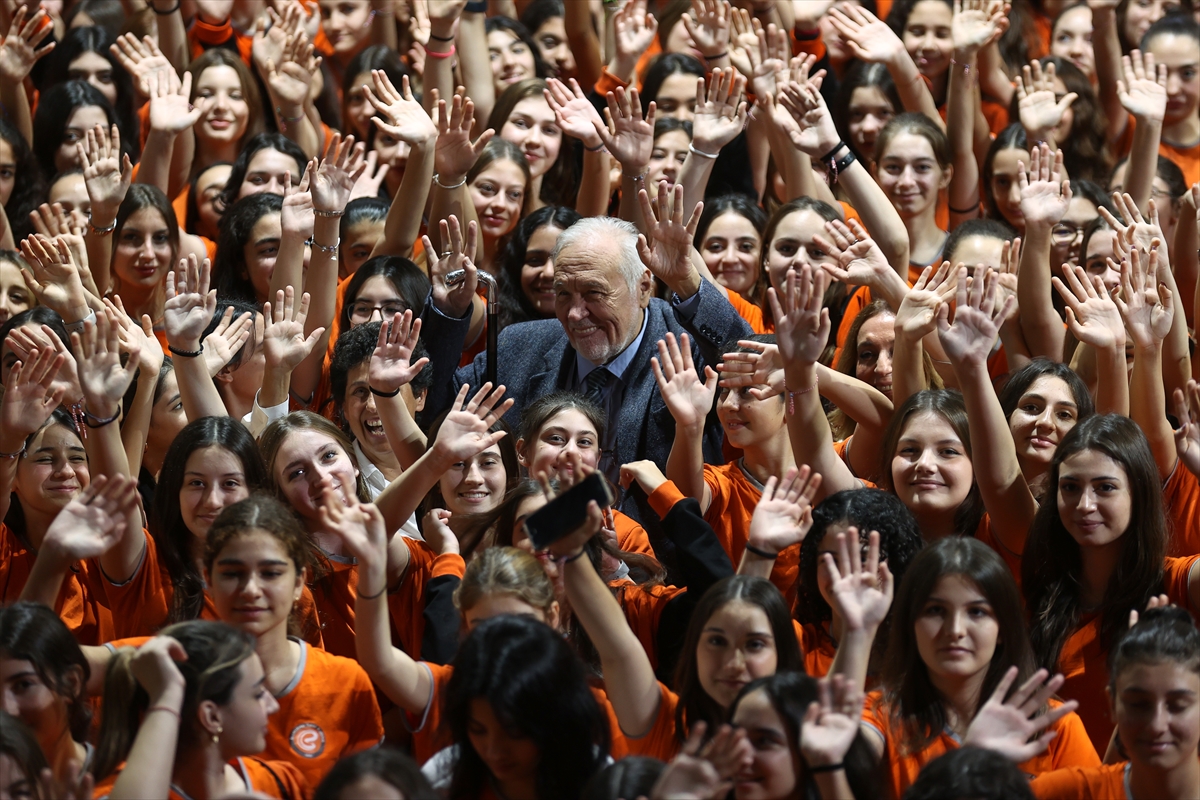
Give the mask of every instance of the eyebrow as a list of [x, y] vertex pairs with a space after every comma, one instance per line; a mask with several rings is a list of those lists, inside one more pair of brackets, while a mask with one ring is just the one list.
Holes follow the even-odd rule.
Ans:
[[27, 670], [25, 671], [16, 673], [7, 677], [5, 681], [10, 682], [19, 678], [30, 677], [41, 677], [33, 670]]
[[[943, 439], [933, 443], [939, 445], [948, 444], [952, 444], [962, 446], [962, 440], [955, 438], [950, 439]], [[919, 440], [909, 437], [904, 437], [900, 439], [900, 443], [919, 443]]]
[[[255, 563], [260, 566], [287, 566], [288, 562], [283, 560], [275, 559], [263, 559]], [[246, 563], [240, 559], [232, 558], [223, 558], [216, 561], [217, 565], [229, 565], [234, 566], [243, 565]]]
[[[1020, 400], [1031, 399], [1035, 399], [1044, 402], [1048, 402], [1047, 398], [1037, 393], [1029, 393], [1022, 396]], [[1065, 400], [1055, 401], [1056, 405], [1068, 406], [1072, 408], [1076, 408], [1076, 402]]]
[[[240, 471], [233, 471], [220, 474], [219, 477], [242, 476], [245, 474]], [[196, 471], [186, 471], [184, 476], [191, 475], [196, 475], [204, 477], [204, 473]]]
[[254, 245], [258, 245], [281, 241], [281, 237], [265, 237], [255, 241]]
[[[981, 598], [967, 601], [965, 605], [984, 605], [991, 606], [990, 602], [985, 598]], [[950, 604], [949, 600], [932, 595], [927, 598], [926, 603], [935, 602], [945, 604]]]
[[[543, 433], [547, 433], [556, 431], [560, 431], [565, 433], [569, 433], [566, 428], [562, 426], [554, 425], [543, 429]], [[598, 434], [594, 430], [588, 428], [578, 432], [581, 434], [590, 434], [594, 436]]]
[[[749, 631], [746, 635], [751, 636], [772, 639], [774, 638], [772, 632], [756, 631]], [[717, 626], [708, 626], [703, 629], [703, 632], [712, 632], [725, 634], [727, 632], [724, 629]]]
[[1117, 476], [1110, 476], [1104, 475], [1098, 476], [1094, 476], [1090, 478], [1083, 478], [1070, 474], [1060, 475], [1060, 480], [1065, 479], [1080, 481], [1088, 481], [1092, 482], [1101, 480], [1116, 481], [1120, 482], [1121, 478]]
[[[47, 445], [36, 449], [34, 453], [53, 452], [56, 448]], [[67, 449], [72, 452], [81, 452], [86, 453], [85, 449], [81, 446], [75, 445], [70, 445]]]

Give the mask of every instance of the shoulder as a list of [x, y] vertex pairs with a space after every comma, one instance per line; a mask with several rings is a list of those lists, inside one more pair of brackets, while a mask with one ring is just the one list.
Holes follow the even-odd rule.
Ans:
[[503, 343], [527, 344], [531, 342], [552, 342], [566, 338], [566, 332], [556, 317], [512, 324], [505, 327], [499, 333], [498, 342]]
[[275, 760], [269, 761], [254, 757], [241, 758], [251, 790], [269, 797], [293, 800], [311, 795], [310, 787], [302, 772], [290, 762]]
[[1104, 798], [1108, 800], [1125, 797], [1124, 780], [1127, 762], [1121, 762], [1116, 764], [1087, 767], [1070, 767], [1041, 774], [1033, 779], [1030, 786], [1035, 796], [1041, 800], [1077, 800], [1081, 798]]
[[355, 690], [365, 689], [373, 693], [368, 675], [358, 662], [352, 659], [336, 655], [324, 650], [306, 644], [307, 660], [303, 682], [315, 686], [318, 682], [327, 686], [337, 686], [342, 689], [351, 688]]

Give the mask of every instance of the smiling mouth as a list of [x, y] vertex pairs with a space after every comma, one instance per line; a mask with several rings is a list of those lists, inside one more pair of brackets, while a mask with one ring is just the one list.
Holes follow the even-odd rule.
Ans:
[[363, 422], [364, 431], [375, 436], [384, 436], [384, 429], [381, 420], [372, 420]]

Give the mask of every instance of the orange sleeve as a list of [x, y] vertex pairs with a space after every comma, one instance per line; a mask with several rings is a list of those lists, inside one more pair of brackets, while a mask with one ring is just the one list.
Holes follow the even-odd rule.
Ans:
[[976, 531], [975, 538], [992, 548], [1004, 561], [1009, 568], [1019, 588], [1021, 579], [1021, 555], [1011, 551], [995, 536], [990, 524], [990, 516], [985, 512]]
[[[1039, 774], [1069, 767], [1092, 768], [1101, 766], [1101, 761], [1080, 717], [1075, 713], [1069, 713], [1056, 722], [1052, 727], [1056, 734], [1046, 754], [1025, 763], [1032, 766], [1036, 762], [1036, 773]], [[1048, 705], [1053, 709], [1061, 706], [1061, 701], [1051, 700]], [[1035, 772], [1028, 768], [1025, 772]]]
[[419, 666], [429, 670], [431, 679], [431, 691], [428, 705], [422, 715], [405, 713], [405, 723], [412, 735], [413, 756], [418, 764], [423, 764], [439, 751], [452, 743], [447, 731], [443, 731], [442, 711], [447, 687], [453, 672], [452, 665], [440, 665], [420, 661]]
[[660, 682], [660, 700], [655, 721], [649, 732], [640, 737], [631, 737], [625, 733], [629, 748], [629, 754], [653, 757], [663, 761], [669, 761], [679, 752], [679, 742], [676, 737], [675, 712], [679, 702], [678, 696]]
[[824, 635], [817, 625], [809, 623], [804, 625], [793, 619], [797, 639], [801, 646], [802, 655], [804, 659], [806, 673], [816, 678], [820, 678], [826, 676], [831, 668], [836, 651], [831, 639]]
[[279, 800], [309, 800], [312, 796], [312, 790], [303, 774], [290, 763], [282, 761], [265, 761], [253, 757], [240, 759], [243, 765], [252, 791]]
[[616, 714], [603, 689], [595, 687], [590, 687], [595, 699], [608, 720], [610, 732], [610, 756], [615, 760], [619, 760], [629, 754], [628, 744], [624, 735], [621, 731]]
[[1010, 121], [1008, 108], [1002, 104], [991, 100], [983, 99], [981, 102], [981, 110], [989, 125], [989, 129], [993, 136], [997, 135], [1007, 127]]
[[728, 300], [735, 310], [750, 326], [755, 334], [769, 333], [764, 318], [762, 309], [746, 300], [738, 293], [732, 290], [728, 290]]
[[144, 151], [145, 145], [151, 129], [149, 113], [149, 101], [140, 106], [137, 113], [139, 125], [139, 131], [140, 151]]
[[[173, 199], [171, 205], [176, 217], [178, 227], [182, 230], [186, 230], [187, 204], [187, 200], [190, 189], [190, 184]], [[187, 232], [194, 233], [192, 230]]]
[[654, 669], [658, 669], [657, 652], [657, 634], [662, 613], [667, 603], [686, 590], [678, 587], [661, 585], [648, 588], [639, 586], [628, 579], [620, 582], [615, 582], [610, 585], [631, 629], [642, 645]]
[[655, 553], [644, 528], [628, 515], [614, 509], [613, 516], [616, 531], [618, 547], [625, 552], [638, 553], [655, 558]]
[[154, 635], [167, 622], [173, 597], [173, 587], [168, 576], [161, 567], [155, 539], [147, 531], [143, 530], [145, 545], [141, 562], [131, 577], [122, 584], [112, 584], [105, 579], [105, 591], [109, 605], [114, 617], [114, 638]]
[[1200, 482], [1194, 474], [1184, 466], [1181, 460], [1177, 460], [1176, 467], [1164, 486], [1164, 503], [1171, 537], [1168, 552], [1170, 556], [1183, 557], [1200, 553]]
[[[424, 591], [426, 583], [434, 576], [435, 564], [439, 557], [423, 542], [405, 537], [403, 542], [409, 549], [410, 561], [400, 586], [395, 592], [388, 593], [387, 598], [393, 633], [399, 640], [399, 647], [414, 658], [419, 658], [425, 625], [424, 612]], [[443, 574], [453, 574], [457, 565], [453, 559], [447, 559], [442, 565]], [[460, 556], [457, 563], [463, 563]]]
[[197, 16], [189, 29], [187, 37], [191, 47], [192, 58], [196, 58], [209, 48], [229, 43], [232, 40], [241, 58], [249, 67], [253, 67], [251, 54], [252, 38], [243, 35], [234, 30], [229, 17], [219, 23], [210, 23]]
[[652, 508], [661, 518], [665, 518], [676, 503], [686, 498], [672, 481], [667, 480], [648, 496], [648, 501]]
[[802, 55], [813, 55], [818, 62], [825, 56], [827, 51], [818, 29], [810, 31], [798, 31], [793, 29], [790, 34], [793, 56]]
[[1115, 764], [1089, 768], [1066, 768], [1043, 774], [1034, 778], [1029, 786], [1038, 800], [1109, 800], [1126, 797], [1124, 779], [1128, 761]]
[[[653, 37], [650, 45], [639, 59], [635, 71], [637, 78], [638, 88], [640, 92], [646, 71], [657, 56], [663, 52], [662, 46], [659, 36], [657, 35]], [[665, 33], [661, 32], [665, 37]]]
[[1190, 608], [1189, 579], [1191, 570], [1194, 564], [1200, 559], [1200, 555], [1193, 555], [1187, 557], [1177, 558], [1166, 557], [1164, 565], [1164, 591], [1169, 597], [1171, 602], [1184, 608]]
[[603, 66], [600, 77], [597, 80], [593, 90], [602, 98], [606, 97], [607, 92], [613, 92], [617, 87], [626, 88], [628, 84], [610, 72], [607, 66]]

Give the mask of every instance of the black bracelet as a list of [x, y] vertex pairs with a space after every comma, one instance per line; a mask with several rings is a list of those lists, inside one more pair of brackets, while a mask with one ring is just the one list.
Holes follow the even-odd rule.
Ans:
[[390, 392], [386, 392], [378, 390], [373, 387], [369, 387], [371, 394], [381, 397], [389, 398], [397, 396], [401, 392], [399, 388]]
[[153, 12], [158, 15], [163, 16], [169, 15], [181, 9], [181, 0], [177, 0], [176, 5], [171, 9], [163, 11], [158, 10], [153, 4], [153, 1], [149, 4]]
[[817, 161], [826, 162], [832, 159], [840, 149], [846, 146], [844, 140], [839, 140], [835, 146], [828, 152], [820, 157]]
[[967, 214], [977, 212], [979, 207], [977, 204], [967, 209], [957, 209], [949, 206], [949, 210], [953, 213], [962, 214]]
[[176, 348], [172, 345], [168, 344], [168, 350], [172, 355], [185, 358], [194, 358], [203, 354], [203, 345], [201, 342], [200, 349], [193, 351], [189, 351]]
[[745, 550], [764, 559], [773, 560], [778, 557], [778, 553], [774, 553], [746, 543]]
[[472, 0], [464, 5], [464, 12], [469, 13], [487, 13], [487, 4], [486, 0]]
[[584, 547], [577, 553], [573, 555], [566, 557], [562, 559], [561, 563], [564, 564], [570, 563], [578, 559], [583, 556], [587, 553], [587, 549], [588, 548]]
[[387, 583], [386, 579], [383, 586], [376, 594], [369, 595], [358, 593], [356, 598], [364, 600], [373, 600], [378, 598], [384, 594], [387, 590]]
[[706, 62], [710, 62], [715, 61], [728, 56], [728, 52], [726, 51], [718, 54], [707, 56], [705, 58]]
[[844, 769], [844, 765], [843, 761], [838, 763], [820, 766], [810, 766], [806, 765], [806, 768], [809, 773], [823, 773], [840, 771]]
[[835, 165], [835, 170], [837, 174], [844, 171], [858, 159], [852, 150], [847, 152], [847, 154], [837, 161]]
[[455, 37], [443, 37], [437, 36], [431, 33], [429, 38], [434, 41], [447, 42], [453, 42]]

